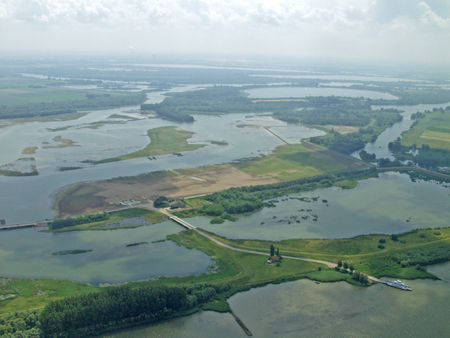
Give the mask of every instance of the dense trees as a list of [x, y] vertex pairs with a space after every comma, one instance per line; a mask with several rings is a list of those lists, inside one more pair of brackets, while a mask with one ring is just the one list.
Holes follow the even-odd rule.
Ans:
[[365, 141], [364, 143], [363, 136], [359, 133], [351, 133], [344, 135], [338, 133], [334, 133], [334, 137], [327, 138], [323, 138], [315, 137], [311, 138], [311, 142], [317, 144], [322, 145], [336, 151], [340, 152], [344, 154], [349, 154], [362, 148], [365, 146]]
[[16, 313], [10, 313], [4, 317], [0, 317], [0, 336], [6, 338], [41, 338], [41, 333], [40, 328], [41, 324], [39, 320], [39, 312], [35, 310], [33, 311], [22, 312]]
[[69, 217], [64, 219], [57, 219], [53, 221], [48, 223], [50, 229], [53, 230], [62, 228], [69, 227], [81, 224], [85, 224], [90, 223], [102, 221], [109, 219], [110, 215], [109, 213], [98, 213], [96, 214], [91, 214], [73, 218]]
[[267, 185], [249, 186], [229, 189], [202, 197], [204, 199], [212, 203], [196, 211], [202, 214], [213, 216], [218, 216], [220, 212], [225, 212], [229, 214], [235, 214], [254, 211], [260, 209], [266, 205], [264, 201], [271, 198], [283, 196], [287, 194], [310, 190], [325, 187], [329, 187], [338, 181], [350, 179], [363, 179], [377, 174], [376, 168], [372, 168], [367, 170], [357, 170], [330, 174], [305, 178]]
[[151, 286], [132, 289], [126, 286], [112, 288], [102, 292], [74, 296], [52, 302], [43, 309], [40, 315], [41, 333], [43, 338], [76, 337], [91, 335], [110, 329], [117, 328], [133, 324], [148, 322], [173, 316], [179, 311], [188, 310], [198, 305], [206, 302], [216, 295], [230, 290], [230, 285], [226, 283], [221, 285], [198, 285], [186, 287]]
[[83, 100], [79, 100], [55, 102], [29, 103], [24, 105], [8, 106], [4, 105], [0, 106], [0, 119], [13, 118], [23, 118], [56, 115], [71, 113], [83, 109], [104, 108], [134, 105], [139, 104], [146, 100], [146, 95], [143, 91], [138, 93], [135, 93], [107, 96], [94, 95], [94, 97]]
[[415, 251], [411, 251], [404, 253], [396, 254], [393, 258], [393, 260], [400, 264], [403, 267], [413, 266], [418, 264], [421, 265], [427, 265], [445, 262], [450, 260], [450, 244], [441, 246], [425, 250]]

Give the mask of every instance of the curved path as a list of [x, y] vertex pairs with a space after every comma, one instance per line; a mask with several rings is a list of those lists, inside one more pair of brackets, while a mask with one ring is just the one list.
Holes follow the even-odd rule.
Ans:
[[[217, 244], [219, 246], [230, 250], [248, 253], [267, 256], [267, 253], [262, 252], [258, 251], [244, 249], [233, 247], [220, 241], [217, 239], [205, 233], [194, 226], [183, 220], [177, 217], [175, 217], [166, 211], [157, 209], [156, 210], [170, 217], [170, 219], [193, 231], [194, 231]], [[338, 267], [336, 263], [320, 260], [304, 258], [289, 256], [283, 256], [283, 258], [296, 260], [309, 262], [323, 264], [329, 267], [329, 268], [333, 268]], [[368, 276], [369, 281], [372, 283], [376, 283], [380, 282], [380, 280], [372, 276]], [[155, 210], [154, 208], [151, 209]]]

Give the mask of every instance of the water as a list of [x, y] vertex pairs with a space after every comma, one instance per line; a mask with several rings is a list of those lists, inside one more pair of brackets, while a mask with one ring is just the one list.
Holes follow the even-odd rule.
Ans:
[[[284, 337], [445, 337], [448, 333], [447, 317], [450, 298], [450, 285], [442, 281], [422, 280], [408, 281], [414, 292], [402, 291], [379, 284], [366, 288], [353, 286], [343, 282], [316, 284], [308, 279], [299, 281], [268, 286], [237, 294], [229, 299], [230, 306], [235, 314], [241, 319], [256, 338]], [[105, 334], [101, 338], [162, 337], [178, 338], [197, 337], [247, 337], [230, 315], [205, 312], [201, 312], [189, 317], [175, 319], [142, 327]]]
[[[270, 153], [277, 146], [284, 143], [262, 128], [242, 128], [243, 125], [255, 125], [269, 128], [292, 143], [298, 143], [301, 139], [321, 135], [322, 131], [312, 129], [299, 125], [292, 126], [266, 115], [261, 116], [240, 114], [217, 116], [197, 115], [195, 123], [177, 123], [154, 118], [149, 118], [132, 112], [136, 110], [138, 106], [99, 111], [95, 111], [77, 120], [41, 123], [35, 122], [3, 128], [0, 135], [0, 165], [11, 163], [22, 157], [34, 157], [39, 176], [25, 177], [0, 177], [0, 185], [7, 194], [0, 195], [0, 215], [10, 223], [25, 222], [53, 218], [51, 194], [61, 187], [78, 182], [106, 179], [121, 176], [131, 176], [154, 171], [194, 167], [203, 165], [225, 163], [238, 159]], [[188, 143], [206, 144], [205, 147], [185, 153], [181, 158], [171, 154], [158, 156], [156, 161], [150, 161], [146, 158], [96, 165], [83, 162], [87, 160], [99, 160], [129, 153], [144, 148], [149, 142], [147, 130], [163, 126], [177, 126], [195, 133]], [[52, 146], [57, 145], [53, 139], [56, 135], [74, 141], [77, 147], [55, 148], [43, 148], [42, 142], [47, 142]], [[127, 115], [140, 118], [132, 121], [123, 118], [121, 123], [112, 124], [108, 117], [114, 114]], [[37, 154], [29, 155], [21, 154], [22, 149], [38, 145]], [[59, 171], [59, 167], [82, 167], [82, 170]], [[227, 146], [214, 145], [210, 141], [227, 141]], [[104, 124], [96, 129], [86, 128], [97, 122]], [[56, 128], [64, 128], [53, 132]]]
[[[121, 229], [106, 231], [82, 231], [59, 233], [50, 233], [38, 232], [31, 229], [4, 231], [0, 232], [0, 267], [1, 275], [12, 278], [52, 278], [65, 279], [97, 285], [104, 283], [114, 284], [145, 279], [158, 276], [183, 276], [189, 274], [198, 274], [206, 271], [208, 267], [214, 264], [210, 257], [197, 250], [189, 250], [170, 241], [154, 243], [152, 242], [165, 239], [167, 235], [182, 231], [182, 227], [171, 221], [132, 229]], [[52, 253], [68, 250], [93, 250], [84, 254], [52, 255]], [[130, 247], [125, 245], [142, 242], [149, 243]]]
[[321, 96], [325, 97], [335, 95], [333, 96], [351, 97], [356, 98], [360, 97], [376, 99], [394, 100], [398, 98], [390, 94], [372, 91], [360, 90], [341, 88], [333, 88], [321, 87], [317, 88], [311, 87], [274, 87], [270, 88], [263, 88], [251, 89], [244, 91], [249, 94], [248, 98], [302, 98], [310, 96]]
[[[406, 232], [416, 228], [439, 227], [446, 227], [450, 218], [450, 189], [430, 181], [412, 182], [407, 174], [391, 173], [381, 173], [378, 179], [361, 180], [356, 188], [348, 190], [335, 187], [326, 189], [318, 189], [299, 194], [293, 194], [289, 197], [320, 197], [317, 202], [305, 202], [285, 197], [279, 198], [275, 208], [266, 208], [246, 216], [239, 216], [239, 220], [235, 222], [226, 221], [222, 224], [210, 224], [211, 217], [197, 217], [190, 219], [189, 223], [228, 238], [274, 240], [280, 240], [292, 238], [347, 238], [363, 234], [381, 233], [386, 234]], [[319, 216], [315, 222], [313, 215]], [[327, 199], [327, 204], [321, 201]], [[302, 216], [309, 217], [302, 220]], [[296, 219], [301, 222], [296, 224]]]
[[[375, 142], [366, 144], [365, 149], [368, 153], [372, 153], [376, 154], [377, 158], [388, 158], [391, 160], [395, 160], [395, 158], [389, 150], [388, 147], [389, 142], [396, 140], [403, 132], [408, 130], [414, 121], [410, 118], [412, 114], [418, 112], [422, 112], [426, 110], [433, 110], [433, 108], [444, 108], [450, 104], [450, 102], [443, 104], [422, 104], [411, 106], [386, 106], [380, 107], [374, 106], [371, 108], [375, 110], [382, 108], [387, 109], [392, 108], [404, 111], [401, 115], [403, 116], [403, 120], [386, 129], [385, 131], [380, 134]], [[360, 158], [359, 154], [360, 150], [351, 155], [358, 158]]]

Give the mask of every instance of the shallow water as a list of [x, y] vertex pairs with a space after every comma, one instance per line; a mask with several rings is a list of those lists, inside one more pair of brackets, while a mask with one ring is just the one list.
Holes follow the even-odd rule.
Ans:
[[[450, 218], [450, 189], [431, 181], [412, 182], [407, 174], [391, 173], [381, 173], [378, 179], [361, 180], [356, 188], [348, 190], [335, 187], [326, 189], [318, 189], [298, 194], [288, 195], [292, 197], [319, 197], [318, 201], [309, 203], [286, 197], [279, 198], [275, 208], [266, 208], [246, 216], [240, 216], [238, 221], [234, 222], [227, 221], [222, 224], [210, 224], [211, 217], [198, 217], [190, 219], [189, 223], [229, 238], [276, 240], [292, 238], [346, 238], [364, 234], [381, 233], [388, 234], [405, 232], [415, 228], [440, 227], [446, 227]], [[318, 216], [317, 221], [313, 220], [313, 215]], [[308, 216], [308, 220], [301, 218]], [[326, 204], [321, 200], [327, 200]]]
[[[38, 232], [31, 229], [0, 231], [0, 270], [2, 276], [14, 278], [54, 278], [70, 280], [98, 285], [104, 283], [114, 284], [146, 279], [157, 276], [180, 276], [205, 272], [214, 263], [209, 256], [197, 250], [189, 250], [170, 241], [151, 243], [152, 242], [165, 239], [167, 235], [181, 231], [184, 229], [172, 221], [131, 229], [122, 229], [103, 231], [82, 231], [59, 233], [50, 233]], [[55, 252], [80, 249], [93, 251], [79, 254], [51, 255]], [[149, 242], [137, 246], [127, 247], [126, 245], [140, 242]]]
[[[120, 176], [131, 176], [154, 171], [195, 167], [204, 165], [225, 163], [238, 159], [267, 154], [283, 142], [263, 128], [246, 128], [245, 125], [260, 126], [268, 128], [291, 143], [298, 143], [301, 139], [323, 134], [324, 132], [299, 125], [288, 125], [269, 116], [236, 114], [217, 117], [200, 115], [195, 117], [196, 123], [176, 123], [154, 118], [149, 119], [145, 117], [135, 121], [125, 121], [121, 124], [106, 124], [96, 129], [85, 128], [93, 123], [109, 121], [108, 116], [115, 114], [123, 114], [138, 107], [124, 108], [93, 112], [77, 120], [64, 122], [31, 123], [4, 128], [0, 136], [1, 164], [10, 163], [21, 157], [34, 157], [39, 176], [25, 177], [8, 177], [0, 176], [0, 187], [9, 193], [0, 195], [1, 214], [8, 224], [53, 218], [52, 200], [49, 196], [58, 188], [78, 182], [107, 179]], [[129, 153], [144, 148], [149, 142], [147, 130], [163, 126], [177, 126], [195, 133], [188, 143], [207, 144], [202, 148], [188, 152], [179, 157], [171, 154], [156, 156], [156, 160], [150, 161], [145, 158], [95, 165], [83, 162], [87, 160], [99, 160]], [[42, 148], [42, 142], [48, 142], [52, 145], [57, 145], [52, 140], [56, 135], [76, 142], [77, 147], [55, 148]], [[25, 147], [40, 146], [35, 155], [22, 155], [21, 152]], [[81, 167], [82, 169], [60, 172], [59, 167]], [[211, 141], [226, 141], [228, 146], [214, 145]], [[48, 128], [64, 128], [68, 129], [51, 132]]]

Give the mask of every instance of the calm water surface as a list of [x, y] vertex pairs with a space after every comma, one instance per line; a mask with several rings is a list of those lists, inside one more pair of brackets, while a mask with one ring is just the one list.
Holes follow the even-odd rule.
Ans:
[[[170, 241], [155, 243], [151, 242], [165, 239], [167, 235], [184, 230], [174, 222], [170, 221], [132, 229], [121, 229], [105, 231], [83, 231], [60, 233], [48, 233], [38, 232], [31, 229], [0, 231], [0, 275], [15, 278], [52, 278], [65, 279], [97, 285], [104, 283], [114, 284], [146, 279], [157, 276], [180, 276], [205, 272], [214, 263], [209, 256], [197, 250], [189, 250]], [[59, 255], [51, 255], [55, 252], [79, 249], [93, 251], [79, 254]], [[126, 245], [139, 242], [148, 242], [149, 244], [127, 247]]]
[[398, 98], [390, 94], [372, 91], [338, 88], [331, 88], [321, 87], [317, 88], [313, 87], [275, 87], [273, 88], [261, 88], [245, 90], [249, 94], [248, 98], [299, 98], [311, 96], [333, 96], [351, 97], [355, 98], [360, 97], [376, 99], [394, 100]]
[[[307, 280], [268, 286], [237, 294], [229, 299], [231, 308], [257, 338], [284, 337], [446, 337], [448, 333], [448, 305], [450, 301], [450, 285], [442, 281], [419, 280], [406, 282], [413, 288], [413, 292], [406, 292], [378, 284], [368, 288], [356, 287], [343, 282], [317, 284]], [[192, 337], [247, 337], [229, 314], [221, 314], [202, 312], [189, 317], [176, 319], [160, 323], [103, 335], [102, 338], [161, 337], [179, 338]], [[440, 265], [432, 268], [441, 269]]]
[[[409, 175], [396, 173], [383, 173], [376, 179], [361, 180], [356, 188], [348, 190], [335, 187], [326, 189], [318, 189], [300, 194], [293, 194], [289, 197], [319, 197], [318, 201], [309, 203], [286, 197], [280, 198], [275, 208], [266, 208], [247, 216], [240, 216], [238, 221], [234, 222], [227, 221], [222, 224], [209, 224], [211, 218], [205, 217], [191, 218], [190, 222], [194, 225], [230, 238], [276, 240], [292, 238], [347, 238], [363, 234], [382, 233], [388, 234], [405, 232], [415, 228], [440, 227], [446, 227], [450, 218], [450, 189], [433, 182], [411, 182]], [[313, 215], [318, 216], [317, 221], [313, 221]], [[326, 204], [321, 200], [327, 200]]]

